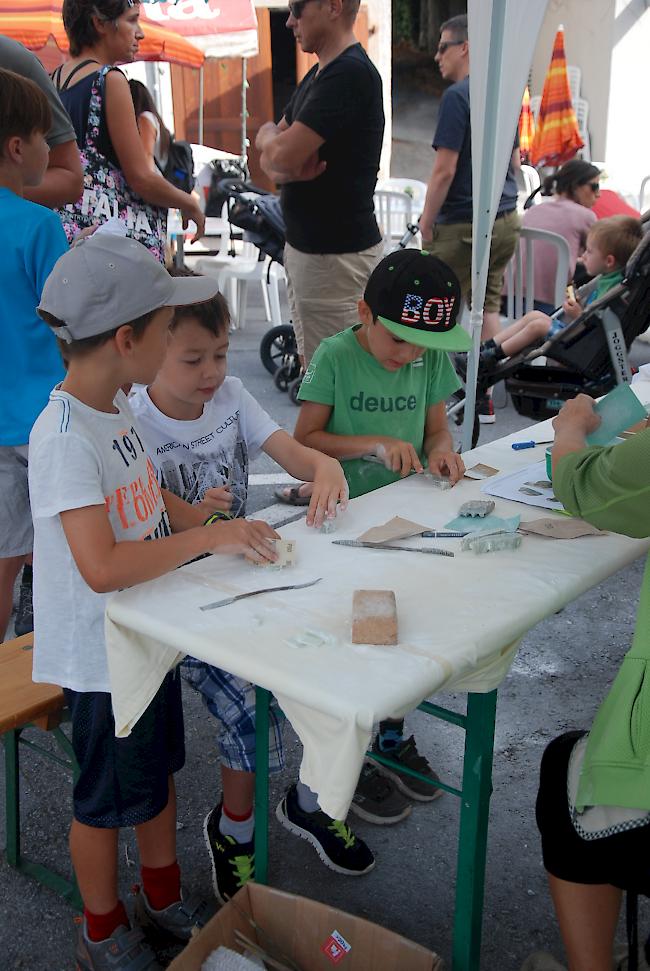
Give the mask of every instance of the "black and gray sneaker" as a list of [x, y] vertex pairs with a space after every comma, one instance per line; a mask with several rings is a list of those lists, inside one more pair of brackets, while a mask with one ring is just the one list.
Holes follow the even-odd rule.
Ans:
[[379, 739], [376, 735], [372, 748], [372, 752], [391, 759], [395, 764], [389, 767], [382, 763], [376, 763], [378, 771], [393, 782], [402, 793], [409, 798], [423, 802], [434, 800], [442, 795], [443, 790], [413, 776], [406, 772], [402, 771], [402, 767], [416, 771], [433, 782], [440, 782], [439, 777], [431, 768], [426, 758], [419, 753], [413, 736], [401, 741], [395, 748], [389, 751], [382, 751], [379, 746]]
[[410, 813], [412, 808], [409, 802], [397, 789], [391, 780], [380, 773], [374, 762], [366, 761], [363, 766], [354, 796], [350, 807], [351, 811], [365, 821], [379, 825], [390, 825], [405, 819]]
[[120, 925], [109, 938], [98, 942], [90, 941], [87, 935], [87, 925], [84, 917], [80, 925], [76, 951], [76, 971], [162, 971], [162, 966], [157, 961], [155, 954], [145, 939], [143, 932], [140, 928], [131, 929]]
[[232, 836], [225, 836], [220, 832], [219, 825], [223, 804], [219, 804], [204, 819], [204, 837], [211, 861], [214, 892], [221, 904], [225, 904], [244, 884], [255, 877], [254, 856], [254, 842], [238, 843]]
[[186, 942], [205, 925], [213, 914], [207, 902], [197, 895], [192, 895], [175, 902], [158, 911], [151, 907], [142, 888], [138, 888], [134, 904], [134, 918], [144, 931], [157, 937], [173, 939], [177, 941]]
[[19, 591], [19, 595], [15, 618], [14, 627], [15, 635], [20, 636], [32, 632], [34, 628], [33, 619], [33, 592], [31, 580], [27, 581], [23, 579], [20, 584]]
[[276, 809], [276, 818], [286, 829], [311, 843], [314, 847], [323, 863], [336, 872], [351, 876], [363, 875], [373, 869], [375, 862], [374, 856], [366, 844], [354, 834], [344, 822], [332, 819], [320, 810], [309, 813], [302, 810], [298, 803], [296, 785], [290, 787]]

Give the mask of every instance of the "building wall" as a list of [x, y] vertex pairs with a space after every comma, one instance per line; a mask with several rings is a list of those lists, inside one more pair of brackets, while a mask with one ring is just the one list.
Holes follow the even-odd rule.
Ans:
[[582, 69], [581, 94], [589, 103], [588, 127], [591, 139], [591, 153], [594, 161], [605, 163], [610, 186], [632, 198], [637, 196], [642, 178], [650, 172], [650, 127], [646, 124], [643, 109], [650, 86], [650, 12], [644, 0], [550, 0], [533, 59], [531, 94], [541, 94], [556, 31], [560, 24], [564, 25], [567, 62]]

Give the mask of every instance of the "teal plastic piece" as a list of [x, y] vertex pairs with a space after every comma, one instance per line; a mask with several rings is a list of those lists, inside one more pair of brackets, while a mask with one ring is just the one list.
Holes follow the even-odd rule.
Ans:
[[518, 514], [511, 517], [501, 517], [492, 515], [488, 515], [483, 518], [477, 518], [461, 516], [457, 517], [445, 525], [445, 529], [453, 530], [466, 533], [474, 533], [488, 531], [493, 532], [497, 531], [508, 532], [515, 532], [518, 528], [520, 524], [520, 517]]
[[624, 383], [615, 388], [594, 405], [594, 411], [601, 417], [601, 424], [595, 431], [586, 437], [587, 445], [606, 445], [611, 444], [618, 434], [647, 417], [646, 409], [629, 385]]

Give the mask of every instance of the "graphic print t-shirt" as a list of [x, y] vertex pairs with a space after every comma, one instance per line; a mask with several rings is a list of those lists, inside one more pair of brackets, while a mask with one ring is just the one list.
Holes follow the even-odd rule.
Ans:
[[232, 515], [245, 516], [249, 463], [257, 454], [265, 442], [279, 427], [246, 390], [238, 378], [229, 376], [204, 408], [201, 418], [191, 421], [176, 420], [164, 415], [153, 403], [146, 388], [139, 387], [131, 394], [130, 403], [144, 437], [146, 447], [159, 472], [162, 486], [190, 503], [201, 502], [207, 489], [228, 485], [233, 495]]
[[84, 581], [77, 568], [61, 524], [61, 512], [92, 506], [105, 507], [116, 541], [149, 540], [169, 535], [171, 530], [154, 465], [147, 456], [143, 440], [122, 390], [115, 397], [116, 414], [97, 411], [57, 388], [35, 424], [30, 437], [29, 486], [34, 529], [34, 612], [35, 630], [33, 680], [53, 683], [79, 691], [110, 691], [104, 632], [104, 617], [107, 595], [95, 593]]
[[[321, 342], [302, 381], [298, 399], [333, 406], [325, 431], [339, 435], [388, 436], [410, 442], [426, 466], [422, 449], [428, 407], [449, 397], [461, 385], [446, 352], [427, 350], [420, 358], [392, 373], [383, 368], [373, 356], [361, 347], [355, 335], [356, 327], [347, 329]], [[380, 464], [362, 459], [341, 460], [350, 491], [351, 499], [398, 480], [400, 476]]]

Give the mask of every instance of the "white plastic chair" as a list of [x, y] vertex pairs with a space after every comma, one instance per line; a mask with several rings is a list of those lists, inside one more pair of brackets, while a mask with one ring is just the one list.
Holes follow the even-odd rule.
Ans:
[[413, 221], [413, 200], [407, 193], [387, 190], [376, 190], [374, 197], [375, 213], [383, 241], [383, 251], [385, 255], [396, 249], [406, 230], [408, 223]]
[[584, 143], [584, 147], [579, 153], [582, 158], [587, 161], [591, 161], [590, 138], [588, 130], [589, 103], [585, 99], [579, 98], [575, 98], [573, 104], [576, 115], [580, 135]]
[[529, 228], [522, 228], [520, 237], [521, 243], [516, 249], [505, 273], [505, 283], [507, 306], [507, 325], [534, 309], [534, 264], [535, 260], [534, 251], [536, 240], [552, 244], [557, 251], [557, 261], [554, 288], [554, 304], [557, 308], [564, 302], [568, 278], [570, 255], [569, 244], [561, 235], [547, 231]]
[[536, 95], [530, 97], [530, 108], [534, 118], [536, 125], [537, 123], [539, 114], [539, 110], [541, 105], [542, 97], [541, 95]]
[[[517, 179], [518, 185], [518, 194], [517, 207], [520, 212], [523, 212], [524, 204], [534, 190], [540, 187], [541, 181], [540, 176], [537, 170], [531, 165], [523, 164], [520, 167], [520, 178]], [[536, 195], [534, 202], [539, 201]]]
[[198, 259], [195, 264], [196, 271], [203, 274], [217, 277], [219, 289], [227, 299], [231, 312], [233, 329], [245, 327], [247, 306], [248, 284], [259, 283], [261, 287], [266, 317], [273, 326], [278, 326], [283, 323], [280, 302], [279, 283], [286, 280], [285, 270], [279, 263], [268, 261], [252, 243], [244, 241], [241, 254], [223, 259], [215, 257], [206, 257]]
[[375, 191], [387, 191], [405, 193], [411, 197], [412, 201], [412, 211], [414, 219], [417, 220], [423, 211], [426, 198], [427, 184], [421, 180], [405, 178], [391, 177], [378, 181]]
[[646, 191], [646, 187], [650, 185], [650, 175], [644, 177], [641, 183], [639, 194], [638, 207], [639, 211], [642, 213], [644, 212], [646, 207], [645, 204]]
[[573, 65], [568, 65], [567, 70], [571, 99], [574, 104], [579, 97], [580, 99], [581, 79], [581, 68]]

